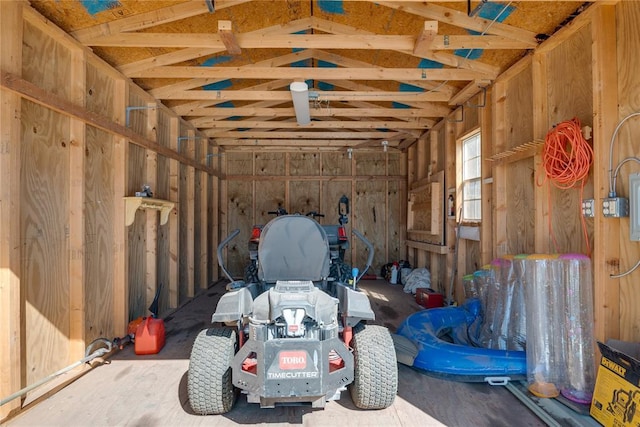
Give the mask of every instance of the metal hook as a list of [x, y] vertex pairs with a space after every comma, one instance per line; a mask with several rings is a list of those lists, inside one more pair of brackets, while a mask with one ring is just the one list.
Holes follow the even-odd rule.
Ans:
[[128, 129], [130, 122], [130, 112], [134, 110], [141, 110], [154, 109], [158, 108], [154, 105], [155, 106], [130, 106], [126, 107], [126, 119], [125, 124], [126, 122], [126, 126]]
[[447, 118], [446, 121], [450, 123], [459, 123], [464, 121], [464, 104], [456, 106], [461, 108], [461, 118], [458, 120], [451, 120]]
[[483, 98], [481, 103], [479, 104], [471, 104], [467, 101], [466, 105], [469, 107], [474, 108], [482, 108], [486, 106], [487, 91], [487, 87], [486, 86], [479, 88], [482, 90], [483, 94]]

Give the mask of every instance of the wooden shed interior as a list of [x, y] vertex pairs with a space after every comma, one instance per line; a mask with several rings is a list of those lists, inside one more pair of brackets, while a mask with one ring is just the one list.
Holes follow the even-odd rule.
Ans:
[[[461, 277], [506, 254], [579, 252], [590, 255], [594, 265], [595, 337], [640, 341], [640, 271], [612, 278], [631, 269], [640, 257], [640, 244], [630, 239], [630, 219], [605, 217], [600, 206], [610, 192], [611, 166], [640, 153], [640, 120], [631, 118], [614, 133], [620, 121], [640, 109], [640, 3], [620, 1], [450, 1], [220, 0], [134, 1], [26, 0], [0, 2], [1, 80], [0, 197], [0, 397], [4, 397], [83, 357], [87, 344], [99, 337], [123, 336], [129, 321], [144, 314], [159, 288], [160, 315], [178, 307], [222, 277], [216, 258], [216, 245], [234, 229], [241, 229], [226, 255], [232, 274], [242, 276], [252, 224], [266, 223], [277, 206], [295, 212], [321, 211], [327, 224], [338, 221], [337, 202], [343, 194], [351, 200], [349, 228], [361, 230], [375, 245], [374, 274], [387, 262], [402, 260], [430, 269], [433, 287], [445, 293], [452, 282], [456, 299], [463, 299]], [[544, 137], [557, 124], [575, 118], [588, 128], [594, 156], [588, 177], [571, 188], [559, 188], [545, 176], [543, 160]], [[461, 221], [456, 245], [458, 209], [449, 205], [463, 206], [460, 139], [481, 130], [481, 221]], [[311, 122], [298, 124], [289, 84], [307, 82]], [[636, 162], [621, 167], [615, 191], [629, 198], [629, 174], [639, 171]], [[346, 258], [362, 265], [366, 252], [354, 241]], [[154, 200], [141, 201], [133, 195], [149, 184]], [[594, 200], [594, 216], [582, 216], [582, 200]], [[21, 405], [15, 401], [0, 408], [2, 419]]]

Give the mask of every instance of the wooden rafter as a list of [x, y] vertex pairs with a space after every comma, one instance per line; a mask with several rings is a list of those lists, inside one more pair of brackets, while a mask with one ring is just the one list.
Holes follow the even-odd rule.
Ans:
[[304, 67], [216, 67], [184, 66], [163, 66], [140, 72], [133, 77], [148, 78], [212, 78], [259, 79], [263, 78], [280, 79], [284, 78], [291, 79], [311, 79], [330, 80], [341, 79], [364, 80], [388, 80], [425, 81], [434, 80], [438, 81], [471, 80], [484, 77], [479, 73], [471, 70], [455, 69], [427, 69], [405, 68], [326, 68]]
[[[312, 117], [349, 117], [353, 116], [368, 117], [381, 117], [408, 118], [433, 117], [437, 115], [431, 109], [397, 108], [380, 108], [312, 108], [311, 113]], [[249, 107], [239, 107], [235, 108], [194, 108], [188, 111], [180, 110], [180, 115], [191, 116], [213, 117], [220, 120], [224, 117], [233, 116], [248, 117], [259, 116], [282, 117], [294, 117], [295, 113], [293, 108], [271, 108]]]
[[[84, 42], [88, 46], [99, 46], [171, 48], [203, 48], [226, 49], [230, 46], [234, 52], [239, 52], [243, 49], [296, 48], [382, 50], [380, 49], [414, 52], [416, 37], [412, 35], [369, 35], [291, 34], [272, 35], [268, 37], [252, 34], [238, 34], [234, 37], [230, 30], [219, 30], [218, 34], [200, 33], [122, 33], [105, 36]], [[440, 35], [433, 37], [430, 48], [434, 50], [481, 49], [525, 49], [534, 48], [537, 44], [494, 35], [455, 35], [447, 36]], [[240, 54], [229, 52], [235, 55]]]

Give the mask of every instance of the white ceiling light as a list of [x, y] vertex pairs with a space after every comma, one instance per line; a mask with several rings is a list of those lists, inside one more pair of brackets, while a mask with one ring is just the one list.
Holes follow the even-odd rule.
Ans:
[[290, 89], [297, 121], [298, 125], [305, 125], [310, 123], [310, 118], [309, 95], [308, 86], [306, 82], [292, 82], [290, 85]]

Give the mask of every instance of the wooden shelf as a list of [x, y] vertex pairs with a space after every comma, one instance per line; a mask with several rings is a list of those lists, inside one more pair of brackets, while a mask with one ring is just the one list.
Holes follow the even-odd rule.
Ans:
[[125, 201], [125, 210], [126, 208], [125, 221], [126, 225], [129, 226], [133, 224], [135, 218], [135, 214], [138, 209], [155, 209], [160, 211], [160, 225], [166, 224], [168, 220], [169, 214], [176, 204], [170, 201], [146, 197], [138, 197], [134, 196], [132, 197], [124, 197]]

